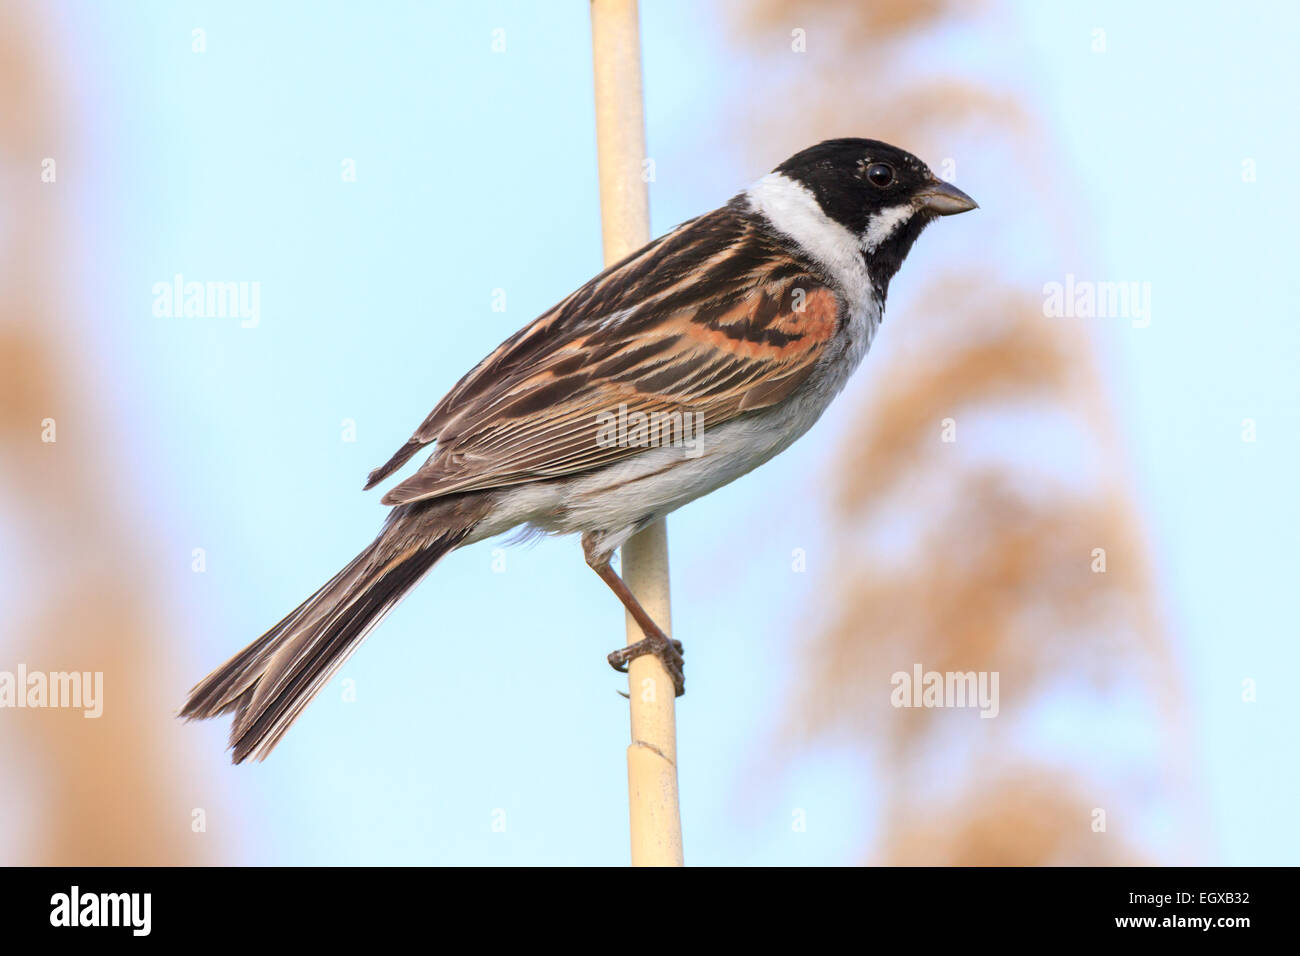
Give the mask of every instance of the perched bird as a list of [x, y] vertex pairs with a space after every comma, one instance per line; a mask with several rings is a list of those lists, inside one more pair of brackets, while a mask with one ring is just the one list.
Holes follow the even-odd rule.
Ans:
[[847, 138], [823, 142], [798, 153], [717, 210], [688, 221], [604, 271], [500, 345], [455, 385], [392, 458], [370, 474], [367, 489], [391, 475], [428, 444], [437, 443], [426, 463], [382, 497], [393, 508], [377, 538], [313, 596], [194, 688], [180, 716], [205, 719], [233, 711], [232, 760], [266, 756], [313, 697], [384, 615], [449, 551], [518, 527], [549, 533], [580, 533], [586, 559], [634, 617], [646, 637], [608, 656], [617, 669], [639, 654], [656, 654], [683, 693], [681, 645], [666, 637], [610, 566], [615, 549], [647, 524], [765, 463], [810, 429], [862, 360], [881, 321], [889, 283], [922, 230], [936, 218], [977, 208], [970, 196], [935, 177], [919, 158], [880, 141]]

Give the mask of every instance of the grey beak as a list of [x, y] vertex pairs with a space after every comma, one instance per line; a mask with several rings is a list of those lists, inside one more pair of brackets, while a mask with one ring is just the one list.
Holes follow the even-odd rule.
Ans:
[[933, 183], [922, 188], [915, 196], [918, 207], [940, 216], [952, 215], [978, 208], [978, 204], [964, 192], [949, 183], [935, 179]]

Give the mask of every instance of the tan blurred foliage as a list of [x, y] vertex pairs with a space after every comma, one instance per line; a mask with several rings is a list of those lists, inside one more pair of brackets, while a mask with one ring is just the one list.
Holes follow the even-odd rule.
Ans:
[[[943, 274], [907, 275], [908, 286], [925, 290], [909, 308], [892, 308], [885, 327], [894, 351], [887, 363], [868, 361], [870, 387], [833, 472], [835, 541], [825, 627], [806, 642], [791, 736], [804, 742], [827, 741], [862, 752], [882, 788], [881, 839], [867, 858], [890, 864], [1111, 864], [1137, 862], [1159, 852], [1138, 821], [1173, 819], [1183, 838], [1196, 823], [1180, 726], [1185, 707], [1168, 637], [1159, 622], [1146, 550], [1089, 339], [1043, 317], [1041, 301], [988, 267], [1002, 261], [994, 235], [979, 256]], [[735, 21], [746, 51], [767, 64], [778, 60], [773, 51], [792, 50], [788, 68], [767, 70], [772, 86], [745, 91], [753, 101], [772, 105], [753, 118], [765, 153], [782, 155], [830, 136], [857, 135], [892, 141], [927, 157], [948, 155], [957, 143], [1008, 158], [1006, 171], [1044, 200], [1026, 203], [1066, 255], [1073, 254], [1075, 227], [1062, 217], [1052, 226], [1052, 164], [1042, 162], [1042, 135], [1015, 95], [948, 75], [949, 58], [934, 53], [951, 27], [1002, 44], [978, 48], [984, 59], [1014, 56], [1014, 35], [987, 5], [936, 0], [869, 0], [854, 3], [765, 1], [735, 6]], [[1045, 755], [1031, 733], [1053, 703], [1067, 696], [1071, 707], [1105, 722], [1116, 694], [1138, 704], [1132, 736], [1158, 742], [1144, 751], [1102, 741], [1112, 760], [1102, 767], [1073, 752]], [[974, 710], [895, 708], [890, 704], [891, 675], [919, 663], [928, 671], [999, 672], [1001, 712], [983, 721]], [[1053, 432], [1083, 451], [1087, 474], [1032, 445], [1043, 432], [1019, 432], [1022, 417], [1050, 417]], [[1097, 810], [1106, 810], [1106, 832], [1093, 832]], [[1097, 572], [1096, 548], [1104, 548], [1105, 571]], [[945, 420], [960, 438], [943, 441]]]
[[[74, 147], [61, 125], [53, 65], [44, 60], [48, 46], [29, 7], [0, 2], [0, 159], [10, 211], [0, 285], [0, 498], [11, 577], [5, 584], [21, 603], [4, 609], [5, 631], [0, 640], [0, 669], [8, 670], [104, 672], [104, 714], [91, 720], [75, 709], [7, 709], [0, 712], [0, 748], [5, 760], [5, 788], [35, 815], [4, 840], [14, 845], [18, 864], [138, 865], [202, 862], [207, 856], [190, 830], [190, 812], [177, 790], [187, 762], [172, 744], [171, 711], [162, 680], [169, 656], [148, 568], [131, 530], [138, 503], [126, 498], [130, 468], [103, 438], [110, 424], [84, 386], [86, 356], [69, 310], [75, 303], [76, 265], [67, 240], [71, 211], [63, 197], [67, 187], [40, 181], [43, 158], [64, 159]], [[57, 441], [42, 442], [45, 419], [54, 419]], [[6, 829], [21, 822], [6, 813]]]
[[1118, 847], [1102, 840], [1078, 822], [1090, 819], [1091, 807], [1079, 799], [1080, 782], [1063, 780], [1038, 768], [1022, 768], [989, 775], [948, 803], [924, 799], [895, 813], [888, 835], [877, 854], [877, 861], [885, 865], [1029, 866], [1054, 865], [1140, 865], [1145, 861], [1129, 853], [1122, 843]]

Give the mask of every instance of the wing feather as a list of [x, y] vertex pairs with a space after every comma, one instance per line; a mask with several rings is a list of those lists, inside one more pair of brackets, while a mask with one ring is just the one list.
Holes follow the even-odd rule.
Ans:
[[502, 486], [578, 473], [636, 454], [643, 449], [598, 442], [601, 413], [702, 413], [706, 428], [784, 400], [807, 379], [841, 323], [842, 301], [815, 271], [731, 206], [688, 223], [607, 270], [497, 348], [449, 392], [405, 445], [369, 478], [368, 488], [392, 473], [423, 447], [436, 440], [437, 450], [417, 473], [385, 494], [384, 503], [397, 504], [464, 491]]

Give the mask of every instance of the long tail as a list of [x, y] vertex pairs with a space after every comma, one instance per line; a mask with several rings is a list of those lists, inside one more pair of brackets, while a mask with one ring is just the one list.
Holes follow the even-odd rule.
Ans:
[[463, 542], [486, 511], [486, 502], [461, 499], [443, 499], [395, 508], [380, 535], [349, 564], [284, 619], [194, 687], [179, 715], [187, 719], [206, 719], [234, 711], [230, 742], [234, 764], [251, 757], [264, 759], [320, 689], [358, 647], [366, 635], [440, 559]]

